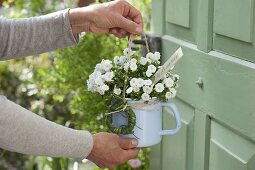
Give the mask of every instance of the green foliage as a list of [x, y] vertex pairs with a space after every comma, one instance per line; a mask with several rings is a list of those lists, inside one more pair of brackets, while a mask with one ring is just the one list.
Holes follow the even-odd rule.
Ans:
[[[68, 48], [55, 52], [52, 56], [53, 62], [51, 67], [41, 68], [35, 75], [35, 79], [39, 86], [39, 93], [43, 96], [45, 95], [45, 91], [47, 91], [47, 96], [51, 96], [55, 103], [64, 103], [68, 111], [60, 117], [53, 120], [76, 129], [86, 129], [93, 133], [101, 131], [106, 131], [105, 121], [102, 115], [105, 111], [107, 107], [103, 98], [99, 95], [93, 94], [87, 90], [87, 86], [86, 84], [88, 77], [93, 71], [96, 64], [103, 59], [112, 59], [113, 56], [121, 54], [123, 49], [127, 45], [126, 40], [121, 40], [113, 37], [113, 36], [100, 35], [86, 34], [77, 47], [73, 48]], [[142, 154], [139, 156], [146, 161], [143, 167], [148, 166], [148, 155]], [[140, 153], [148, 153], [147, 149]], [[128, 167], [127, 164], [122, 166]], [[56, 114], [55, 112], [50, 114]], [[120, 169], [124, 167], [121, 166]]]
[[105, 58], [109, 58], [115, 55], [117, 55], [122, 47], [123, 41], [122, 41], [111, 36], [87, 34], [81, 41], [77, 47], [73, 48], [68, 48], [58, 51], [53, 54], [53, 64], [51, 68], [39, 69], [36, 75], [37, 82], [39, 82], [43, 96], [47, 88], [47, 95], [51, 94], [54, 101], [62, 103], [66, 100], [70, 101], [66, 105], [68, 108], [71, 116], [67, 118], [71, 126], [80, 129], [86, 129], [95, 132], [103, 128], [99, 125], [104, 125], [104, 121], [102, 118], [102, 114], [106, 108], [104, 101], [100, 95], [95, 95], [88, 92], [86, 83], [89, 75], [93, 70], [96, 63]]
[[[95, 95], [87, 91], [86, 81], [90, 73], [93, 71], [95, 64], [104, 59], [111, 59], [116, 55], [120, 55], [122, 51], [127, 45], [126, 39], [121, 40], [107, 35], [98, 35], [88, 34], [80, 40], [79, 46], [67, 48], [51, 53], [43, 54], [39, 56], [29, 57], [25, 59], [0, 62], [0, 94], [6, 95], [9, 99], [34, 112], [47, 119], [71, 128], [80, 129], [85, 129], [93, 133], [101, 131], [107, 131], [102, 114], [106, 108], [104, 101], [99, 95]], [[71, 169], [74, 160], [63, 158], [56, 158], [28, 156], [16, 153], [0, 150], [0, 169], [16, 169], [21, 170], [25, 169], [32, 170], [46, 170]], [[65, 4], [63, 1], [53, 0], [48, 1], [44, 0], [15, 0], [15, 7], [11, 7], [14, 1], [10, 0], [4, 5], [15, 12], [10, 17], [21, 17], [38, 15], [61, 9], [74, 4], [74, 1], [69, 1]], [[141, 169], [148, 169], [149, 153], [149, 149], [143, 149], [138, 156], [142, 163]], [[129, 170], [133, 169], [127, 163], [117, 168], [117, 170]], [[138, 4], [139, 8], [143, 6], [142, 3], [149, 1], [147, 0], [134, 2]], [[149, 5], [145, 5], [146, 9], [150, 9]]]

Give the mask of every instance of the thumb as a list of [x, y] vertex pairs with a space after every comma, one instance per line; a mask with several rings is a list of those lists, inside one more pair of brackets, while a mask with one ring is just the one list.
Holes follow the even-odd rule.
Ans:
[[137, 147], [138, 143], [139, 142], [135, 139], [120, 138], [119, 139], [119, 144], [121, 148], [126, 150], [127, 149], [131, 149]]
[[135, 34], [139, 34], [139, 35], [143, 33], [143, 26], [138, 24], [133, 21], [121, 16], [119, 19], [118, 23], [118, 27], [119, 27], [130, 33]]

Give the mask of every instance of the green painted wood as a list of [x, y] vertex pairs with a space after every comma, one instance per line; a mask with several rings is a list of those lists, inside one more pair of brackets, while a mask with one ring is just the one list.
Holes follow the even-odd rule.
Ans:
[[[166, 21], [174, 24], [189, 28], [190, 14], [190, 0], [169, 0], [167, 1], [166, 2]], [[180, 15], [180, 10], [183, 13], [181, 14]]]
[[[184, 54], [183, 58], [178, 63], [175, 68], [175, 70], [181, 77], [178, 90], [178, 97], [190, 104], [196, 108], [200, 108], [205, 111], [209, 115], [224, 122], [230, 126], [235, 128], [239, 131], [253, 140], [255, 140], [255, 107], [254, 103], [255, 99], [255, 95], [251, 92], [255, 91], [255, 64], [247, 62], [216, 52], [212, 52], [208, 54], [197, 50], [196, 47], [185, 42], [168, 36], [163, 36], [163, 41], [162, 51], [165, 59], [180, 46], [182, 46]], [[199, 88], [196, 83], [200, 76], [204, 84], [204, 89]]]
[[209, 154], [210, 142], [209, 144], [210, 138], [210, 119], [208, 115], [204, 112], [198, 109], [196, 109], [195, 113], [195, 117], [194, 136], [194, 168], [192, 169], [197, 170], [208, 170], [209, 168]]
[[248, 169], [251, 170], [252, 170], [252, 167], [254, 170], [255, 164], [255, 155], [253, 155], [253, 156], [249, 161], [247, 164]]
[[255, 62], [255, 56], [254, 58], [255, 49], [254, 45], [255, 41], [255, 35], [254, 37], [255, 30], [254, 13], [255, 5], [254, 0], [215, 0], [214, 20], [214, 24], [213, 22], [214, 28], [213, 49], [217, 51], [231, 55], [236, 57], [242, 59], [253, 62]]
[[[167, 4], [164, 6], [165, 10], [164, 9], [165, 15], [168, 17], [165, 17], [165, 27], [164, 34], [173, 36], [174, 37], [187, 41], [191, 42], [196, 45], [197, 23], [198, 4], [198, 0], [192, 0], [188, 7], [184, 2], [188, 2], [191, 0], [172, 0], [170, 1], [168, 0], [164, 2]], [[189, 24], [188, 29], [187, 26], [183, 26], [183, 25], [187, 25], [188, 22]], [[171, 16], [170, 13], [174, 14], [174, 16]], [[178, 6], [175, 8], [171, 6], [173, 6]], [[185, 10], [189, 9], [189, 11]], [[170, 20], [171, 22], [167, 21]], [[186, 21], [189, 20], [189, 22]], [[184, 22], [185, 20], [186, 24]]]
[[[162, 62], [166, 61], [175, 50], [180, 46], [183, 48], [184, 56], [175, 67], [175, 72], [180, 75], [180, 80], [177, 97], [173, 102], [176, 103], [181, 112], [182, 122], [183, 126], [179, 134], [164, 137], [161, 145], [156, 147], [157, 149], [152, 151], [157, 157], [152, 165], [154, 170], [255, 170], [255, 96], [253, 92], [255, 91], [255, 65], [254, 48], [255, 40], [254, 9], [255, 7], [254, 0], [194, 0], [190, 1], [184, 0], [166, 0], [163, 2], [163, 8], [153, 7], [155, 13], [161, 13], [159, 20], [163, 19], [162, 25]], [[168, 115], [164, 113], [164, 127], [169, 126]], [[202, 88], [197, 85], [197, 80], [201, 80], [203, 84]], [[189, 11], [183, 11], [177, 8], [187, 9], [187, 3], [189, 3]], [[189, 24], [187, 28], [187, 12], [189, 15]], [[157, 6], [158, 0], [153, 0], [153, 4]], [[174, 14], [170, 16], [169, 8]], [[173, 118], [170, 123], [173, 127]], [[158, 27], [158, 25], [153, 25], [153, 27]], [[161, 2], [158, 6], [162, 7]], [[155, 164], [156, 159], [159, 163]], [[175, 2], [174, 6], [170, 5]]]
[[[193, 123], [194, 115], [194, 108], [179, 100], [174, 100], [174, 102], [180, 110], [182, 119], [182, 127], [180, 131], [177, 135], [169, 136], [165, 136], [163, 137], [162, 146], [162, 170], [185, 170], [188, 168], [190, 169], [188, 170], [192, 170], [193, 164], [193, 154], [192, 156], [193, 150], [193, 131], [194, 127]], [[175, 124], [173, 116], [168, 115], [170, 114], [165, 113], [163, 119], [164, 117], [163, 121], [164, 129], [174, 128], [174, 122]], [[165, 112], [171, 112], [169, 111], [171, 110], [166, 109], [165, 108]]]
[[151, 25], [153, 25], [152, 30], [152, 32], [157, 34], [162, 35], [164, 34], [164, 27], [165, 23], [164, 20], [165, 22], [164, 15], [165, 14], [164, 11], [165, 1], [163, 0], [153, 0], [152, 3], [152, 14]]
[[214, 32], [218, 34], [224, 35], [229, 37], [247, 42], [252, 42], [252, 36], [253, 14], [253, 0], [214, 0]]
[[[213, 49], [216, 51], [217, 51], [231, 55], [236, 57], [242, 59], [253, 62], [255, 62], [255, 58], [254, 56], [255, 52], [255, 48], [253, 44], [237, 40], [227, 37], [220, 35], [214, 35], [213, 45]], [[255, 42], [254, 39], [253, 42]]]
[[254, 162], [252, 166], [248, 166], [249, 161], [254, 161], [254, 160], [250, 159], [255, 156], [255, 143], [248, 140], [239, 135], [218, 123], [212, 120], [211, 125], [211, 131], [210, 162], [210, 166], [209, 170], [218, 170], [222, 169], [227, 170], [253, 170], [255, 169]]
[[156, 169], [160, 170], [161, 168], [162, 163], [161, 162], [161, 144], [156, 145], [151, 147], [150, 160], [150, 170], [156, 170]]
[[213, 38], [213, 2], [214, 4], [213, 0], [199, 0], [198, 3], [198, 17], [197, 26], [198, 24], [197, 31], [197, 48], [205, 52], [208, 52], [212, 50]]

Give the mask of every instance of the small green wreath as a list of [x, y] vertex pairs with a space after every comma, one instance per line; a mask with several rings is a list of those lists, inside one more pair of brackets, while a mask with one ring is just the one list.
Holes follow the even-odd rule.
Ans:
[[[136, 116], [132, 109], [128, 106], [127, 106], [126, 102], [125, 102], [118, 100], [114, 99], [112, 102], [111, 106], [110, 106], [108, 111], [111, 113], [105, 115], [106, 119], [106, 124], [111, 132], [118, 134], [124, 134], [122, 135], [132, 134], [135, 132], [133, 131], [136, 124]], [[128, 125], [123, 125], [119, 127], [113, 125], [113, 121], [112, 118], [113, 118], [112, 114], [120, 114], [124, 112], [128, 117]], [[115, 112], [118, 111], [119, 109], [119, 112]]]

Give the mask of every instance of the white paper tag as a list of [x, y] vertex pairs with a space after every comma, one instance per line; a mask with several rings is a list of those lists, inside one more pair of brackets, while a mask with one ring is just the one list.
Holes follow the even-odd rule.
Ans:
[[179, 47], [175, 52], [164, 64], [154, 75], [152, 78], [153, 85], [154, 84], [155, 84], [164, 77], [167, 73], [168, 72], [173, 68], [176, 63], [180, 60], [183, 55], [183, 53], [181, 47]]

